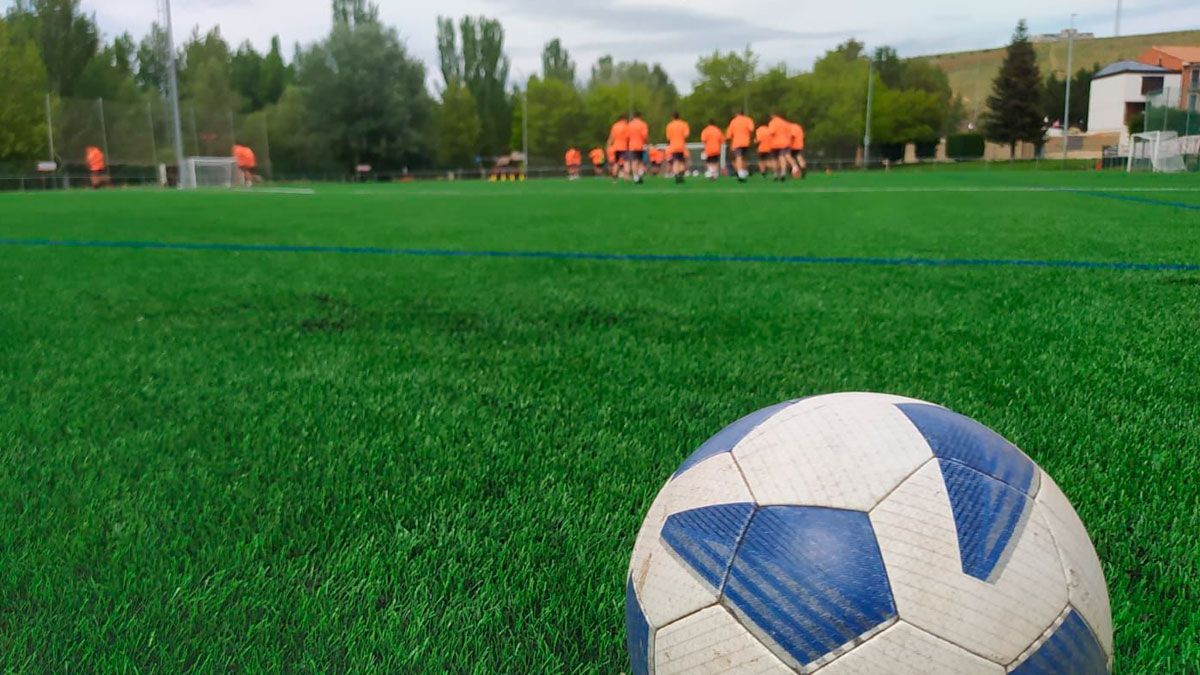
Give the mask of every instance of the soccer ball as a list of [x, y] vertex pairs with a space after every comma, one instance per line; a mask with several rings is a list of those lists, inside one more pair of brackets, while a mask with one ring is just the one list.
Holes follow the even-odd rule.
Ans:
[[783, 403], [743, 417], [706, 442], [680, 466], [655, 499], [637, 537], [626, 586], [627, 640], [635, 673], [788, 672], [912, 674], [1109, 673], [1113, 648], [1111, 614], [1102, 568], [1083, 524], [1057, 484], [1018, 448], [977, 422], [939, 406], [903, 397], [873, 394], [833, 394]]

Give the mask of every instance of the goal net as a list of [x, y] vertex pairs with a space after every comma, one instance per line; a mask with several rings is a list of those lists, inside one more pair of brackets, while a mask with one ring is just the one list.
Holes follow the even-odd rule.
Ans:
[[230, 188], [241, 185], [243, 181], [241, 173], [234, 158], [230, 157], [187, 157], [184, 163], [180, 186], [185, 189], [208, 188]]
[[1175, 131], [1153, 131], [1133, 135], [1130, 140], [1130, 152], [1128, 162], [1128, 171], [1152, 171], [1156, 173], [1175, 173], [1189, 170], [1185, 161], [1185, 153], [1190, 149], [1194, 155], [1196, 149], [1188, 146], [1195, 146], [1200, 137], [1181, 138]]
[[[706, 168], [706, 164], [704, 150], [704, 145], [701, 143], [687, 143], [687, 171], [692, 175], [704, 175]], [[719, 162], [722, 172], [727, 164], [727, 148], [723, 145], [721, 150]], [[653, 146], [662, 151], [666, 158], [665, 165], [669, 165], [670, 161], [670, 155], [665, 144], [662, 144]]]

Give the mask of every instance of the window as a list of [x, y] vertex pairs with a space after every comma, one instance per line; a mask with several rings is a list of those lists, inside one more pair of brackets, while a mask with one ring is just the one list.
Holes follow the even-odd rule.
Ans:
[[1142, 79], [1141, 92], [1143, 95], [1160, 92], [1164, 87], [1164, 78], [1161, 76], [1147, 76]]
[[1192, 68], [1190, 72], [1190, 79], [1192, 87], [1200, 87], [1200, 64]]

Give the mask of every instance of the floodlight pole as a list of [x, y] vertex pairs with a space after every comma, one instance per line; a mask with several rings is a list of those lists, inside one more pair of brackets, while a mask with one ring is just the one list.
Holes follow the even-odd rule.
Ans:
[[1068, 145], [1070, 124], [1069, 119], [1073, 61], [1073, 42], [1075, 30], [1075, 21], [1077, 14], [1071, 14], [1070, 28], [1068, 34], [1068, 40], [1067, 61], [1065, 78], [1066, 80], [1064, 110], [1062, 125], [1063, 141], [1063, 161], [1066, 162], [1068, 158]]
[[1122, 0], [1117, 0], [1115, 20], [1114, 34], [1116, 37], [1120, 37], [1121, 33]]
[[168, 86], [172, 112], [172, 120], [174, 132], [174, 146], [176, 155], [177, 173], [177, 188], [183, 188], [184, 167], [185, 163], [182, 138], [182, 129], [179, 99], [176, 58], [173, 37], [173, 31], [170, 0], [163, 0], [165, 12], [165, 24], [168, 70]]
[[863, 164], [864, 170], [869, 170], [871, 140], [872, 118], [873, 90], [873, 59], [868, 52], [868, 79], [865, 130], [864, 139], [864, 147]]
[[528, 92], [529, 80], [528, 77], [522, 90], [522, 139], [524, 172], [527, 179], [529, 176], [529, 157], [528, 134]]

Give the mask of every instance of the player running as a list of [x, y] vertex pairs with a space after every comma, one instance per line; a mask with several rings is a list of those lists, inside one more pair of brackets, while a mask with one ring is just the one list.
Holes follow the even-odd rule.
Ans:
[[791, 165], [790, 161], [792, 140], [790, 123], [778, 111], [772, 114], [768, 127], [771, 133], [772, 145], [775, 154], [776, 170], [776, 181], [785, 182]]
[[682, 184], [685, 179], [687, 164], [686, 160], [687, 154], [687, 140], [690, 134], [690, 126], [683, 120], [678, 112], [674, 112], [672, 121], [667, 124], [665, 132], [668, 142], [667, 154], [671, 165], [671, 170], [677, 184]]
[[88, 146], [85, 150], [85, 162], [89, 169], [91, 188], [98, 189], [102, 187], [111, 186], [111, 178], [107, 172], [106, 158], [102, 150], [95, 146]]
[[580, 176], [580, 170], [582, 163], [582, 153], [576, 148], [572, 147], [567, 150], [564, 156], [567, 174], [570, 181], [578, 180]]
[[628, 165], [627, 156], [629, 148], [628, 117], [622, 113], [610, 129], [609, 144], [615, 155], [615, 161], [611, 161], [613, 179], [617, 179], [618, 175], [624, 178], [628, 178]]
[[772, 137], [769, 126], [764, 124], [758, 127], [755, 133], [757, 145], [757, 168], [759, 172], [764, 178], [774, 174], [775, 170], [775, 160]]
[[746, 163], [746, 158], [755, 130], [754, 121], [741, 110], [730, 122], [726, 134], [733, 156], [733, 162], [737, 177], [740, 182], [744, 183], [749, 175]]
[[796, 123], [791, 124], [792, 136], [792, 161], [794, 166], [793, 175], [805, 180], [807, 173], [807, 164], [803, 154], [805, 143], [805, 133], [802, 125]]
[[710, 181], [716, 181], [720, 174], [720, 167], [721, 151], [725, 142], [725, 136], [714, 120], [710, 119], [708, 125], [701, 131], [701, 139], [704, 149], [704, 159], [706, 166], [706, 175]]
[[627, 126], [627, 153], [630, 165], [626, 171], [632, 174], [634, 182], [638, 184], [642, 184], [645, 173], [645, 160], [646, 148], [649, 138], [649, 129], [640, 112], [635, 111]]
[[588, 155], [593, 167], [595, 176], [600, 177], [603, 175], [606, 156], [605, 151], [599, 147], [595, 147], [589, 151]]

